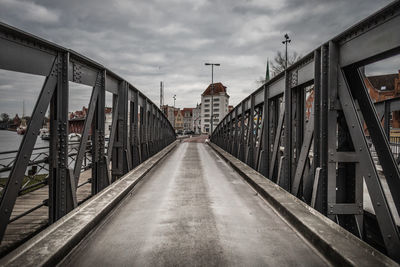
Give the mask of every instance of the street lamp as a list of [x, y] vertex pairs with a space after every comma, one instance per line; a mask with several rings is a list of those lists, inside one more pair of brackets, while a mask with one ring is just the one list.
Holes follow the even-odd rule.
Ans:
[[212, 73], [211, 81], [212, 79], [211, 88], [211, 117], [210, 134], [212, 134], [213, 130], [213, 119], [214, 121], [213, 114], [213, 97], [214, 91], [213, 74], [213, 70], [214, 66], [220, 66], [220, 64], [218, 63], [205, 63], [206, 66], [211, 66]]
[[287, 69], [288, 57], [288, 52], [287, 47], [289, 42], [290, 44], [291, 40], [289, 38], [288, 34], [286, 33], [284, 36], [285, 40], [281, 42], [284, 44], [285, 44], [286, 49], [285, 52], [285, 70]]
[[176, 95], [173, 96], [174, 102], [174, 109], [175, 107]]

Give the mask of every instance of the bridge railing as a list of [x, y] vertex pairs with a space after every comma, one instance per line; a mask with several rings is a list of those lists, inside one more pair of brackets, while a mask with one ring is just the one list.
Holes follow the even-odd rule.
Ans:
[[[390, 257], [400, 262], [400, 235], [393, 216], [400, 213], [400, 173], [394, 157], [391, 151], [387, 133], [383, 128], [381, 122], [382, 116], [378, 116], [377, 110], [371, 100], [365, 82], [364, 66], [400, 53], [400, 2], [396, 1], [325, 43], [273, 78], [255, 91], [234, 108], [217, 126], [211, 136], [211, 141], [230, 153], [282, 187], [361, 238], [367, 239], [363, 227], [363, 180], [365, 181], [384, 243], [384, 248]], [[365, 135], [367, 129], [383, 171], [379, 172]], [[384, 191], [383, 180], [386, 180], [389, 190]], [[391, 197], [393, 201], [393, 209], [390, 208]], [[390, 111], [386, 110], [386, 122]]]
[[[100, 64], [75, 52], [22, 31], [0, 22], [0, 69], [37, 75], [46, 76], [45, 80], [35, 105], [28, 127], [18, 150], [6, 165], [8, 175], [3, 183], [0, 204], [0, 241], [3, 238], [15, 204], [28, 174], [27, 166], [38, 164], [48, 169], [46, 177], [40, 184], [48, 184], [48, 197], [42, 204], [48, 207], [48, 222], [53, 223], [78, 206], [77, 189], [84, 184], [91, 183], [91, 195], [95, 195], [100, 191], [175, 140], [175, 132], [163, 112], [148, 98], [130, 83]], [[69, 81], [93, 87], [81, 137], [78, 145], [71, 146], [68, 140], [68, 123]], [[38, 150], [34, 147], [48, 107], [50, 116], [50, 144], [41, 155], [42, 160], [37, 159], [32, 162]], [[112, 123], [110, 129], [109, 142], [105, 141], [105, 97], [107, 91], [113, 95], [112, 112]], [[83, 169], [92, 173], [88, 181], [78, 184]], [[20, 214], [25, 215], [28, 210]]]

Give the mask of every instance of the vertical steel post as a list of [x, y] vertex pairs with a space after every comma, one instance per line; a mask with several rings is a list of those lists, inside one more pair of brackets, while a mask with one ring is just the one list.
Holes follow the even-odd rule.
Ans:
[[322, 60], [321, 69], [321, 151], [320, 149], [321, 168], [316, 199], [315, 208], [320, 212], [325, 215], [327, 214], [327, 187], [328, 165], [328, 118], [328, 97], [329, 93], [328, 86], [328, 61], [329, 57], [327, 44], [321, 47], [321, 62]]
[[254, 101], [254, 95], [250, 95], [250, 108], [248, 122], [248, 127], [247, 146], [248, 149], [246, 162], [250, 167], [254, 168], [254, 144], [255, 146], [254, 137]]
[[108, 186], [108, 182], [106, 170], [105, 145], [105, 89], [106, 72], [104, 69], [101, 74], [101, 79], [98, 79], [97, 83], [95, 86], [99, 87], [99, 93], [96, 106], [94, 118], [92, 125], [92, 195], [96, 194], [106, 187]]
[[49, 178], [49, 223], [53, 223], [73, 209], [77, 205], [74, 179], [70, 175], [68, 168], [68, 106], [69, 90], [68, 75], [69, 53], [63, 53], [59, 52], [57, 60], [58, 67], [57, 70], [57, 86], [50, 103], [50, 143]]
[[389, 101], [385, 101], [384, 104], [384, 131], [387, 137], [389, 142], [390, 142], [390, 111], [391, 113], [390, 103]]
[[290, 86], [290, 72], [287, 70], [285, 70], [285, 96], [284, 94], [285, 100], [285, 122], [284, 120], [285, 127], [284, 131], [285, 137], [284, 136], [285, 141], [284, 154], [285, 159], [284, 160], [284, 175], [281, 177], [279, 185], [286, 190], [290, 191], [291, 186], [292, 172], [292, 156], [293, 152], [292, 143], [292, 119], [291, 121], [292, 115], [292, 90]]
[[264, 86], [264, 101], [262, 117], [263, 117], [262, 134], [260, 141], [261, 141], [262, 150], [260, 160], [260, 173], [267, 177], [269, 173], [269, 169], [270, 161], [269, 163], [270, 149], [270, 140], [269, 136], [270, 128], [269, 118], [270, 116], [269, 112], [270, 108], [269, 101], [269, 87], [265, 85]]
[[245, 132], [244, 126], [245, 128], [245, 103], [243, 100], [241, 103], [241, 108], [240, 133], [240, 137], [238, 153], [237, 159], [238, 158], [243, 162], [244, 162], [245, 154], [245, 140], [244, 136]]
[[127, 162], [125, 158], [126, 157], [127, 143], [127, 133], [128, 131], [127, 126], [127, 122], [128, 88], [126, 82], [122, 81], [119, 85], [118, 98], [118, 107], [117, 124], [117, 128], [116, 137], [114, 143], [114, 151], [112, 154], [112, 176], [114, 181], [126, 173], [128, 170]]

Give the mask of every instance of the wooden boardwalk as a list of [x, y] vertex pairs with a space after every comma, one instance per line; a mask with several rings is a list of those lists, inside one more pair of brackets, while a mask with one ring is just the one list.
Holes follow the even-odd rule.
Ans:
[[[48, 206], [42, 206], [42, 207], [24, 216], [9, 224], [6, 230], [5, 235], [0, 245], [0, 258], [20, 245], [43, 229], [48, 225]], [[48, 199], [48, 186], [45, 186], [39, 189], [21, 196], [17, 198], [11, 217], [11, 219], [28, 210], [44, 202], [44, 200]], [[77, 189], [77, 200], [79, 202], [91, 195], [91, 184], [88, 183]], [[91, 176], [91, 170], [87, 170], [81, 174], [79, 184], [81, 184], [88, 180]]]

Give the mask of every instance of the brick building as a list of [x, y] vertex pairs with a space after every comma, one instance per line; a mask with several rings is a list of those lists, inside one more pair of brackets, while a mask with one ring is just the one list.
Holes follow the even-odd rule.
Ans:
[[[395, 74], [380, 75], [365, 77], [364, 82], [369, 91], [370, 96], [372, 101], [375, 102], [384, 100], [389, 99], [400, 96], [400, 70]], [[400, 128], [400, 111], [393, 111], [392, 113], [391, 124], [392, 128]]]

